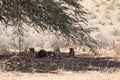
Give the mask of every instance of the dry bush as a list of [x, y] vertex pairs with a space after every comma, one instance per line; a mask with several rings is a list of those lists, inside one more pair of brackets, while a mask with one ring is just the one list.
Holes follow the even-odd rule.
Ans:
[[120, 13], [120, 11], [118, 14], [119, 17]]
[[102, 0], [101, 5], [105, 5], [107, 4], [103, 1]]
[[105, 25], [107, 23], [104, 22], [100, 25]]
[[111, 19], [111, 17], [107, 15], [104, 17], [109, 20]]
[[97, 7], [100, 7], [100, 5], [98, 4], [94, 5]]
[[113, 22], [110, 22], [109, 25], [113, 25]]
[[120, 30], [119, 29], [115, 29], [112, 31], [112, 35], [115, 36], [120, 36]]
[[118, 18], [118, 22], [120, 22], [120, 18]]
[[98, 17], [96, 15], [92, 15], [91, 18], [92, 19], [96, 19]]
[[0, 52], [3, 53], [7, 53], [5, 54], [9, 53], [9, 44], [4, 43], [6, 42], [1, 42], [0, 45]]
[[106, 23], [100, 20], [99, 22], [98, 20], [98, 24], [103, 25], [107, 24]]
[[105, 14], [110, 14], [110, 12], [111, 11], [107, 10], [106, 9]]
[[96, 12], [100, 12], [100, 10], [98, 9], [96, 9]]
[[115, 52], [116, 53], [116, 57], [120, 57], [120, 45], [118, 45], [113, 48], [113, 49]]

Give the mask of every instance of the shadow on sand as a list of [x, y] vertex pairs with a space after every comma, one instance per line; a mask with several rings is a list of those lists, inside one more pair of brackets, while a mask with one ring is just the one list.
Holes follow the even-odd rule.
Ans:
[[41, 58], [37, 58], [28, 56], [20, 55], [22, 56], [12, 57], [14, 55], [0, 55], [0, 60], [7, 59], [9, 60], [5, 63], [5, 65], [4, 69], [8, 71], [12, 71], [16, 70], [14, 71], [27, 72], [38, 72], [42, 73], [51, 72], [58, 69], [63, 69], [67, 71], [89, 71], [93, 70], [97, 71], [101, 70], [100, 71], [107, 69], [105, 68], [110, 69], [119, 69], [120, 67], [120, 61], [117, 60], [113, 58], [109, 57], [101, 57], [103, 58], [98, 57], [94, 57], [88, 56], [78, 55], [78, 56], [73, 58], [65, 57], [55, 57]]

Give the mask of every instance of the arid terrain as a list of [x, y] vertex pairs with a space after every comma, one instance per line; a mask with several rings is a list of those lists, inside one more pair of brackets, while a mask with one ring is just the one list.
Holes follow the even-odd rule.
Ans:
[[[99, 41], [102, 46], [99, 50], [99, 51], [98, 55], [94, 55], [86, 48], [80, 47], [82, 48], [76, 48], [75, 51], [77, 58], [69, 58], [63, 57], [58, 59], [50, 58], [39, 59], [37, 58], [32, 58], [32, 61], [27, 61], [25, 60], [29, 58], [28, 57], [22, 59], [21, 57], [15, 58], [11, 58], [14, 56], [9, 54], [1, 55], [3, 53], [0, 53], [0, 80], [120, 80], [120, 0], [80, 0], [80, 2], [84, 7], [84, 8], [88, 13], [87, 17], [88, 21], [88, 27], [96, 27], [99, 29], [90, 34], [92, 37]], [[35, 47], [36, 51], [41, 50], [39, 49], [44, 48], [46, 50], [52, 50], [57, 47], [60, 47], [62, 51], [66, 53], [69, 51], [68, 48], [64, 48], [66, 44], [66, 42], [61, 38], [57, 39], [53, 34], [46, 33], [42, 33], [42, 31], [39, 35], [33, 28], [29, 28], [30, 29], [26, 31], [24, 40], [23, 45], [25, 50], [28, 46], [31, 47]], [[13, 28], [10, 27], [4, 28], [1, 24], [0, 29], [0, 42], [0, 51], [3, 51], [18, 52], [17, 43], [17, 36], [14, 35], [18, 33], [16, 33]], [[17, 60], [21, 60], [21, 63], [18, 63]], [[17, 64], [16, 66], [12, 66], [11, 63], [13, 64]], [[6, 70], [3, 70], [3, 66], [5, 68], [7, 65]], [[38, 70], [42, 68], [43, 72]], [[11, 67], [9, 71], [7, 67]], [[40, 66], [39, 65], [43, 63], [45, 64]], [[12, 60], [14, 61], [16, 62], [12, 62]], [[22, 67], [26, 67], [26, 69], [24, 68]], [[26, 64], [26, 65], [23, 64], [27, 63]], [[25, 27], [28, 28], [27, 26]], [[49, 67], [48, 65], [49, 62]]]
[[105, 72], [103, 73], [95, 71], [80, 72], [72, 72], [68, 71], [70, 72], [62, 71], [57, 71], [57, 74], [55, 73], [56, 74], [52, 73], [27, 73], [13, 72], [8, 72], [0, 73], [0, 80], [119, 80], [120, 76], [119, 77], [120, 73], [119, 71], [113, 73], [109, 73]]
[[[1, 69], [0, 76], [0, 80], [36, 80], [42, 79], [43, 80], [79, 80], [115, 80], [119, 80], [120, 70], [120, 58], [112, 57], [106, 57], [82, 55], [76, 55], [76, 57], [75, 58], [63, 57], [56, 57], [40, 58], [30, 57], [23, 55], [20, 52], [20, 56], [19, 53], [17, 57], [11, 57], [14, 55], [1, 55], [0, 58], [0, 63]], [[65, 53], [63, 54], [68, 54], [66, 53]], [[32, 58], [31, 59], [31, 60], [28, 59]]]

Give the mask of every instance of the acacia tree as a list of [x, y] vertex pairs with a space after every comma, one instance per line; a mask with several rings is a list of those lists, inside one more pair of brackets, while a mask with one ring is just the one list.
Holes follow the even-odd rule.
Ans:
[[1, 0], [0, 3], [0, 21], [7, 26], [19, 26], [17, 27], [21, 30], [17, 30], [20, 31], [21, 35], [23, 35], [23, 33], [21, 33], [22, 25], [24, 23], [28, 25], [29, 26], [34, 27], [34, 28], [38, 33], [40, 29], [45, 30], [46, 30], [54, 32], [58, 32], [66, 39], [71, 43], [74, 44], [86, 45], [87, 46], [94, 52], [95, 52], [95, 47], [97, 47], [97, 42], [92, 37], [91, 39], [90, 33], [92, 30], [92, 28], [87, 28], [83, 25], [81, 24], [86, 24], [87, 22], [85, 16], [87, 13], [83, 10], [83, 6], [82, 6], [77, 2], [80, 0]]

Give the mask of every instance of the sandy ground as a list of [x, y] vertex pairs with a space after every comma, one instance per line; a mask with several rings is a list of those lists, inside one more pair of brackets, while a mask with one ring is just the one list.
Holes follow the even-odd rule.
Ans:
[[[80, 3], [86, 8], [90, 14], [89, 16], [88, 14], [88, 19], [89, 21], [88, 26], [93, 27], [98, 27], [100, 31], [98, 31], [95, 33], [93, 33], [95, 38], [96, 38], [101, 41], [106, 43], [106, 41], [109, 42], [109, 41], [113, 42], [114, 40], [120, 43], [120, 36], [114, 36], [112, 33], [113, 30], [117, 29], [119, 34], [120, 26], [120, 4], [119, 6], [120, 0], [84, 0]], [[71, 72], [61, 71], [57, 71], [57, 73], [29, 73], [11, 72], [0, 72], [0, 80], [120, 80], [120, 71], [115, 72], [111, 73], [105, 72], [89, 71], [85, 72]], [[2, 32], [0, 32], [1, 35], [0, 36], [1, 37], [0, 40], [2, 41], [4, 41], [0, 44], [5, 46], [5, 48], [9, 48], [8, 44], [9, 45], [10, 45], [16, 42], [15, 41], [11, 42], [12, 38], [12, 30], [9, 26], [7, 30], [2, 29], [2, 27], [0, 24], [0, 30], [1, 28]], [[44, 44], [41, 44], [49, 38], [47, 37], [40, 38], [42, 37], [36, 33], [35, 32], [33, 36], [33, 33], [29, 32], [26, 34], [26, 41], [27, 41], [26, 44], [31, 44], [27, 46], [34, 46], [35, 44], [32, 44], [33, 41], [37, 43], [36, 44], [42, 45]], [[104, 49], [101, 53], [106, 53], [107, 56], [112, 54], [113, 56], [113, 52], [110, 52], [109, 48], [108, 50]], [[47, 45], [47, 46], [50, 45], [49, 42], [54, 42], [53, 38], [54, 36], [50, 36], [50, 40], [50, 41], [45, 43], [43, 47]], [[30, 38], [33, 37], [33, 39]], [[61, 43], [60, 43], [61, 45], [63, 44]], [[45, 40], [40, 40], [43, 39]], [[29, 34], [31, 33], [31, 35]], [[39, 40], [40, 42], [38, 42]], [[40, 43], [41, 41], [42, 43]], [[64, 49], [63, 51], [65, 51]], [[42, 36], [42, 33], [41, 34]], [[52, 37], [52, 40], [51, 38]]]
[[13, 72], [3, 72], [5, 73], [1, 72], [0, 75], [0, 80], [120, 80], [119, 77], [120, 79], [120, 70], [119, 72], [107, 73], [108, 72], [104, 73], [99, 72], [95, 71], [83, 72], [72, 72], [60, 71], [56, 74], [52, 73], [27, 73]]

